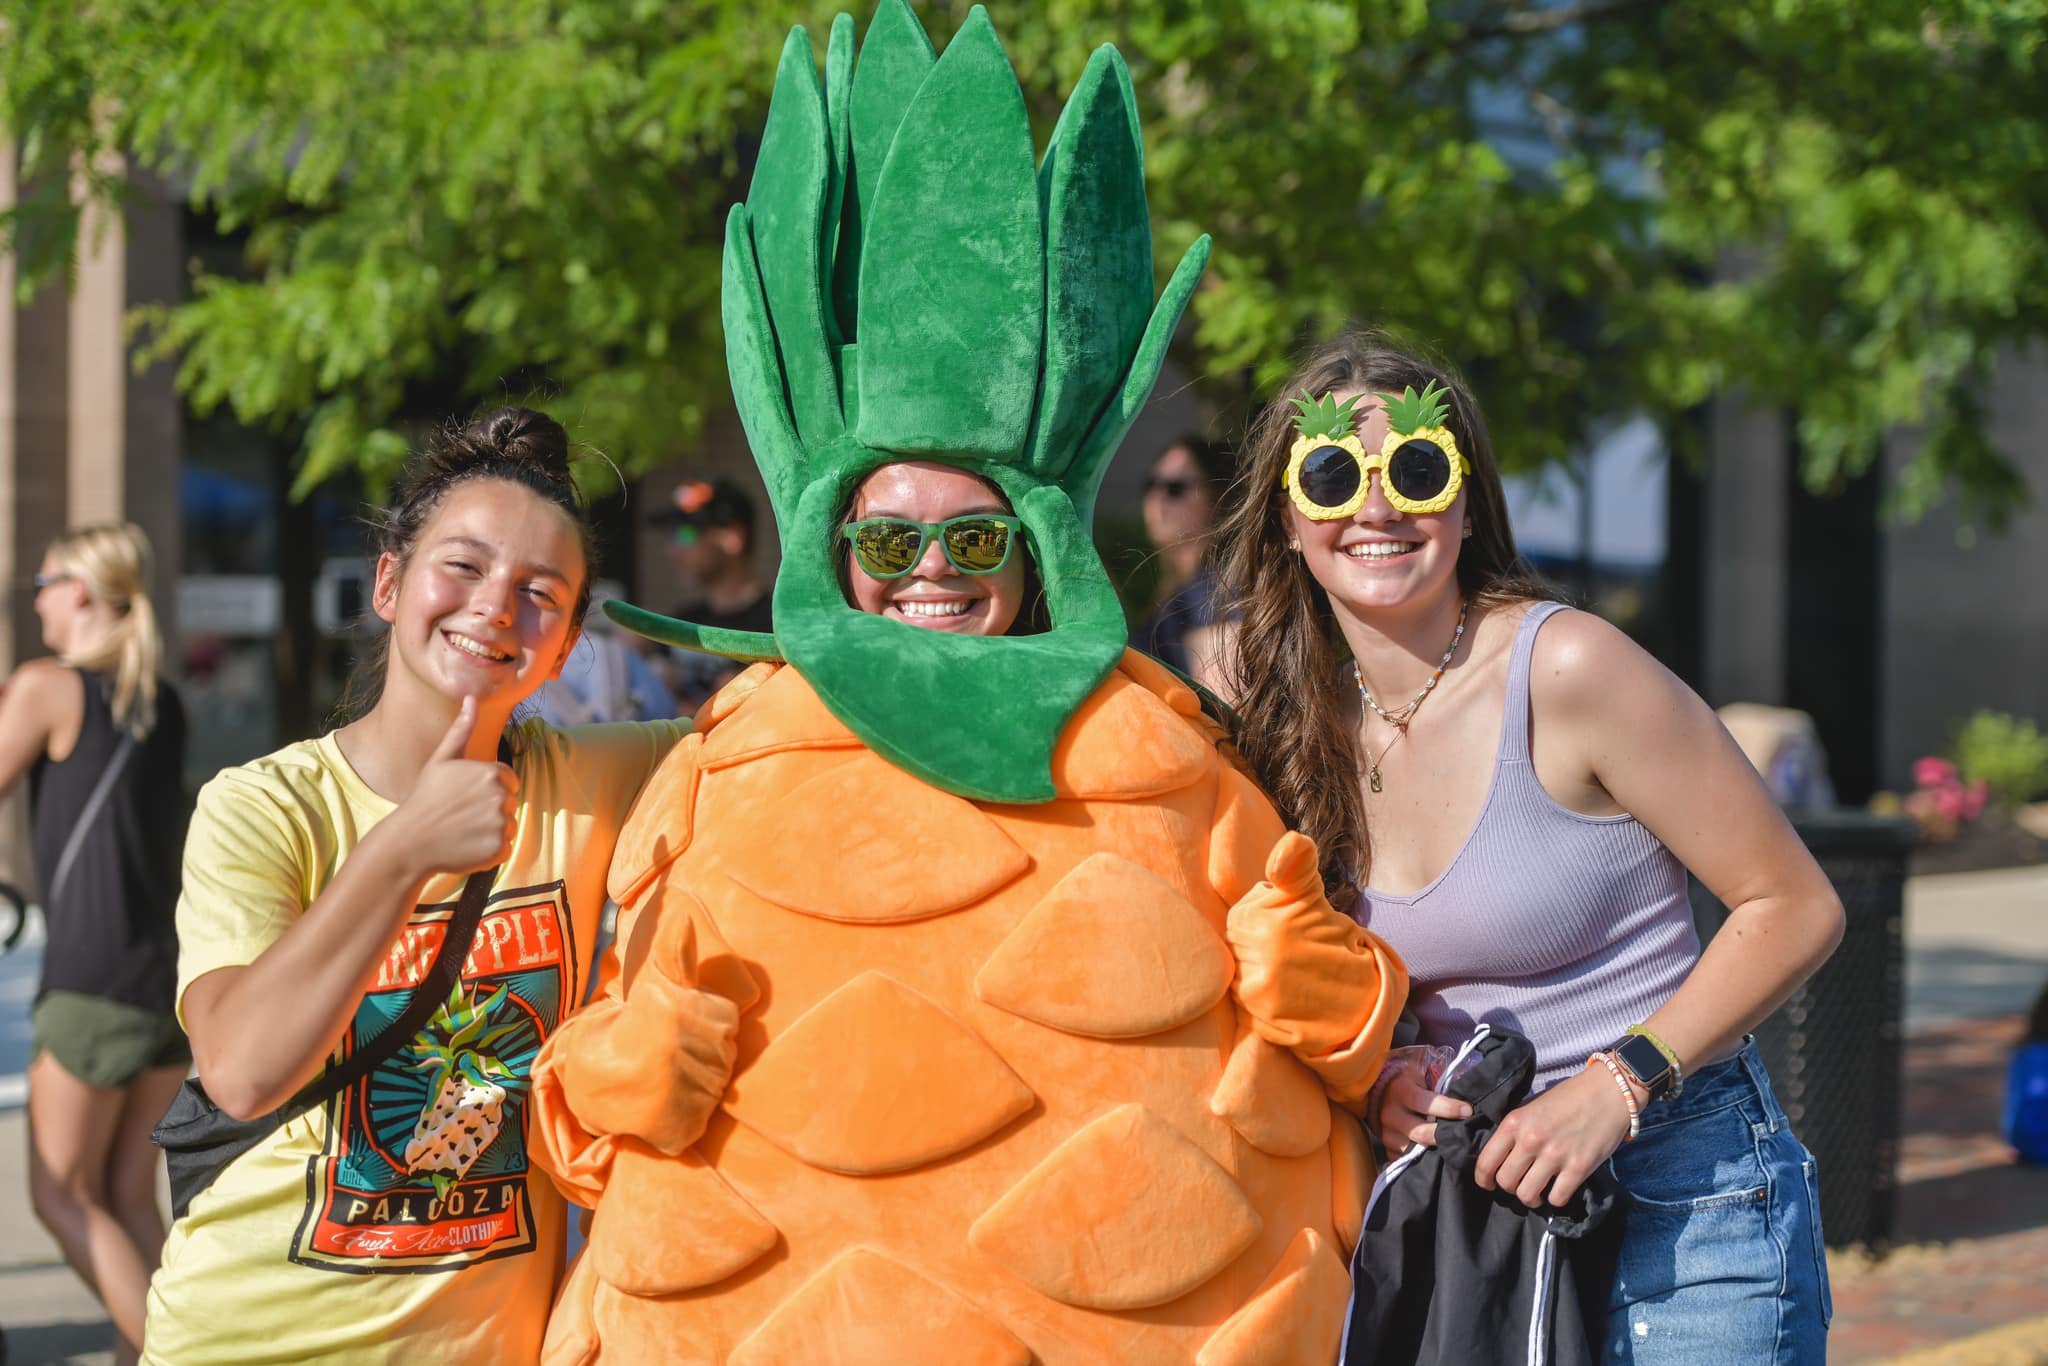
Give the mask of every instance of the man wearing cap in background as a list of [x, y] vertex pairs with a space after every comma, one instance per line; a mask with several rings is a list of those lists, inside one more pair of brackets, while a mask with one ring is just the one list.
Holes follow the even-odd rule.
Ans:
[[[755, 512], [752, 498], [742, 487], [723, 479], [681, 482], [673, 491], [671, 505], [658, 511], [650, 521], [667, 531], [666, 554], [685, 582], [686, 596], [672, 615], [704, 625], [754, 632], [771, 632], [770, 588], [752, 564]], [[693, 711], [744, 666], [723, 657], [672, 648], [658, 661], [668, 685], [685, 712]]]

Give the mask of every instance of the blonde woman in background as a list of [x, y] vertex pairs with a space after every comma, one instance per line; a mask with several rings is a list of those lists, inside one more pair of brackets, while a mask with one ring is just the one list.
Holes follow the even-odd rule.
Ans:
[[147, 590], [151, 552], [145, 535], [131, 523], [71, 530], [50, 545], [33, 582], [43, 638], [55, 655], [21, 664], [0, 695], [0, 795], [29, 775], [38, 894], [49, 929], [34, 1012], [34, 1050], [29, 1072], [30, 1183], [33, 1208], [74, 1269], [102, 1300], [120, 1335], [117, 1361], [136, 1361], [142, 1337], [145, 1295], [165, 1234], [156, 1196], [157, 1155], [148, 1137], [190, 1067], [191, 1054], [172, 1012], [177, 946], [173, 925], [184, 811], [181, 777], [186, 731], [180, 699], [158, 672], [164, 646]]

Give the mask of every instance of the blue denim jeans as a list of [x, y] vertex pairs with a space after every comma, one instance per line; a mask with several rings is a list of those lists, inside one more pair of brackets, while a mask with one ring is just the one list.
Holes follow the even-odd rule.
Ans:
[[1652, 1105], [1644, 1112], [1639, 1139], [1616, 1152], [1609, 1167], [1632, 1197], [1610, 1309], [1605, 1359], [1645, 1366], [1717, 1366], [1824, 1363], [1831, 1306], [1819, 1211], [1815, 1161], [1790, 1130], [1752, 1040], [1734, 1056], [1686, 1077], [1681, 1098]]

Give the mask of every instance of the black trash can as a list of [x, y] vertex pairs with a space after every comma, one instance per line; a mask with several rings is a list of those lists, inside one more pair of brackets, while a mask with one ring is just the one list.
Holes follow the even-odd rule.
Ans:
[[[1908, 858], [1918, 836], [1912, 821], [1847, 810], [1792, 813], [1793, 824], [1833, 884], [1845, 910], [1845, 938], [1827, 963], [1756, 1031], [1759, 1048], [1794, 1131], [1817, 1159], [1824, 1232], [1829, 1246], [1885, 1246], [1892, 1233], [1901, 1105], [1903, 992], [1902, 912]], [[1727, 916], [1725, 907], [1695, 880], [1690, 892], [1695, 920], [1704, 945]]]

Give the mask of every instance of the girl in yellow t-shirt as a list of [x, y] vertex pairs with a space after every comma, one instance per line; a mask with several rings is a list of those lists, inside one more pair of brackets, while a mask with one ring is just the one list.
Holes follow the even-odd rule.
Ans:
[[562, 668], [588, 600], [592, 546], [561, 426], [537, 412], [501, 408], [439, 442], [409, 470], [382, 530], [371, 605], [390, 630], [365, 667], [351, 723], [218, 776], [202, 791], [185, 852], [177, 1002], [208, 1095], [234, 1117], [266, 1115], [397, 1017], [432, 966], [466, 874], [497, 866], [493, 889], [450, 999], [366, 1079], [278, 1130], [228, 1165], [173, 1226], [149, 1292], [146, 1362], [511, 1362], [535, 1360], [563, 1259], [565, 1203], [527, 1159], [527, 1075], [534, 1053], [585, 993], [614, 837], [640, 785], [687, 723], [556, 729], [512, 720], [513, 709]]

